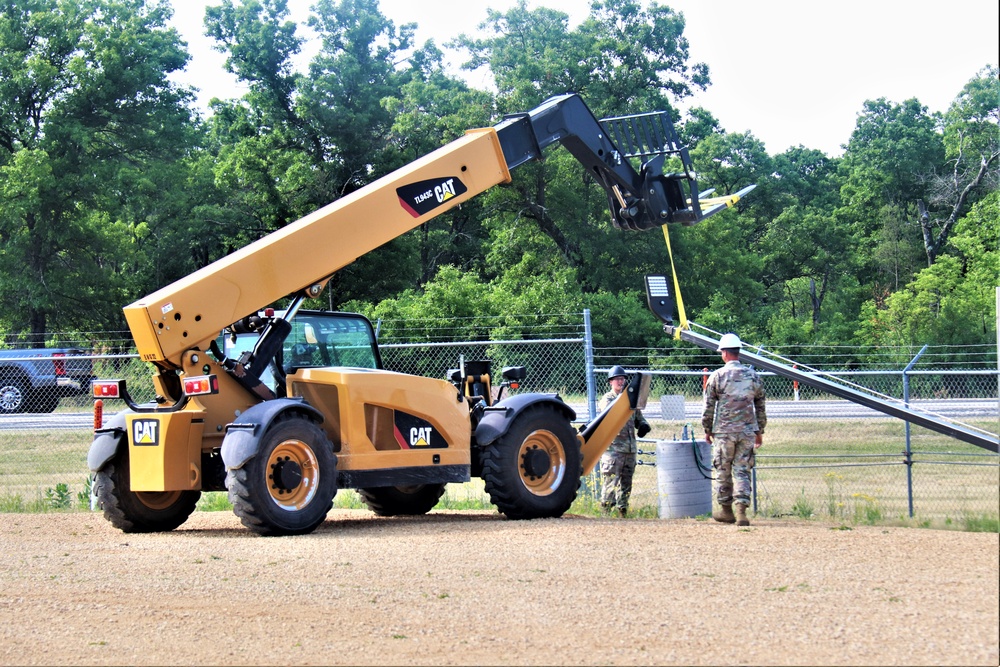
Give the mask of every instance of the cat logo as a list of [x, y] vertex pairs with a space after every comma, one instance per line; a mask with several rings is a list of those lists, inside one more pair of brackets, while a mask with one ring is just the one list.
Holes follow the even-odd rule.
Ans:
[[135, 419], [132, 425], [132, 439], [134, 446], [159, 446], [159, 421], [155, 419]]
[[447, 448], [448, 443], [439, 431], [434, 428], [428, 421], [420, 417], [397, 410], [394, 414], [394, 436], [400, 449]]
[[429, 427], [415, 427], [410, 429], [410, 436], [409, 438], [411, 447], [426, 447], [430, 445], [431, 436], [434, 431]]
[[467, 186], [456, 176], [445, 176], [437, 178], [425, 180], [407, 184], [397, 188], [397, 195], [401, 207], [411, 215], [416, 218], [444, 205], [456, 197], [465, 194], [468, 190]]
[[436, 198], [439, 203], [442, 203], [455, 196], [456, 196], [455, 183], [454, 184], [455, 179], [451, 178], [444, 181], [439, 185], [434, 188], [434, 193]]

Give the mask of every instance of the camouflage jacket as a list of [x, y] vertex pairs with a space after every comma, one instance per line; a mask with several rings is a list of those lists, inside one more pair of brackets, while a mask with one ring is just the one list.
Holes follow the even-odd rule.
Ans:
[[[612, 452], [637, 453], [637, 438], [636, 431], [637, 427], [643, 424], [648, 424], [639, 409], [633, 411], [633, 418], [627, 421], [606, 451]], [[620, 395], [611, 390], [603, 396], [598, 405], [599, 413], [603, 413], [613, 402]]]
[[702, 424], [706, 433], [763, 433], [767, 420], [765, 406], [766, 397], [762, 382], [754, 370], [736, 361], [730, 361], [710, 375], [705, 390]]

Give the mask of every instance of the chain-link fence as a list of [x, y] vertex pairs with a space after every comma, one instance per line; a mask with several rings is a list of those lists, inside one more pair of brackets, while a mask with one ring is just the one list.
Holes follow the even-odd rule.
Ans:
[[[761, 373], [767, 393], [769, 422], [764, 447], [758, 452], [754, 478], [754, 509], [763, 515], [831, 518], [840, 521], [874, 522], [899, 518], [944, 521], [1000, 515], [1000, 461], [997, 454], [837, 398], [770, 373]], [[556, 392], [574, 408], [581, 423], [595, 416], [596, 400], [607, 390], [606, 369], [615, 364], [652, 373], [652, 388], [645, 414], [654, 431], [640, 443], [640, 463], [634, 481], [632, 506], [639, 514], [655, 516], [659, 493], [654, 455], [657, 440], [701, 435], [701, 395], [708, 373], [720, 364], [716, 355], [684, 348], [644, 349], [594, 348], [585, 314], [535, 316], [524, 321], [445, 321], [414, 328], [412, 323], [378, 323], [384, 366], [395, 371], [441, 378], [464, 361], [491, 359], [495, 378], [505, 366], [525, 366], [528, 374], [519, 391]], [[0, 512], [40, 506], [73, 506], [84, 500], [88, 484], [86, 456], [92, 436], [92, 402], [84, 379], [47, 391], [18, 385], [17, 389], [35, 400], [12, 407], [12, 374], [6, 374], [0, 395], [9, 409], [0, 409]], [[907, 369], [907, 355], [893, 349], [893, 364], [872, 362], [871, 369], [844, 368], [820, 363], [821, 350], [804, 350], [813, 368], [829, 368], [828, 373], [887, 396], [901, 398], [907, 393], [911, 405], [994, 434], [1000, 432], [996, 350], [982, 346], [975, 350], [931, 350], [922, 357], [930, 362]], [[139, 401], [152, 399], [151, 368], [131, 354], [88, 355], [94, 377], [127, 379], [130, 393]], [[600, 481], [594, 476], [583, 485], [584, 494], [598, 493]], [[961, 359], [962, 368], [932, 361], [947, 355]], [[100, 349], [103, 342], [95, 336], [96, 343], [77, 344], [79, 348]]]

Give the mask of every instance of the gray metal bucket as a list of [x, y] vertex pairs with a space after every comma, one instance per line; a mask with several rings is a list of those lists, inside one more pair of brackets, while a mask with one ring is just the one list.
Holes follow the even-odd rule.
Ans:
[[711, 447], [705, 440], [673, 440], [671, 441], [659, 441], [656, 446], [656, 461], [658, 484], [659, 518], [682, 518], [710, 514], [712, 510], [712, 490]]

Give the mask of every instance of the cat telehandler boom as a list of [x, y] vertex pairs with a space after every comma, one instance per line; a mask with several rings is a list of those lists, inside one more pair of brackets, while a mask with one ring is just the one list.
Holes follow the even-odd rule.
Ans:
[[[524, 379], [524, 368], [504, 369], [497, 397], [489, 361], [465, 361], [443, 380], [384, 371], [371, 324], [360, 315], [299, 310], [305, 300], [320, 295], [333, 274], [359, 257], [494, 186], [509, 182], [511, 169], [541, 157], [544, 147], [560, 141], [606, 192], [615, 228], [640, 231], [673, 222], [693, 224], [734, 204], [738, 196], [701, 199], [687, 153], [665, 112], [598, 120], [575, 93], [554, 97], [530, 112], [509, 116], [494, 127], [479, 129], [124, 308], [139, 357], [154, 366], [155, 401], [140, 404], [130, 398], [124, 380], [95, 380], [95, 436], [88, 455], [96, 501], [111, 524], [126, 532], [166, 531], [180, 526], [192, 512], [202, 491], [226, 491], [242, 524], [262, 535], [308, 534], [324, 521], [338, 488], [356, 488], [372, 510], [381, 515], [423, 514], [435, 507], [447, 484], [481, 477], [492, 502], [510, 519], [560, 517], [575, 499], [581, 476], [588, 473], [648, 391], [648, 376], [637, 375], [618, 401], [579, 432], [573, 427], [574, 411], [555, 394], [501, 394]], [[128, 407], [104, 422], [101, 413], [106, 399], [123, 399]], [[268, 307], [286, 299], [288, 305], [276, 311]]]

